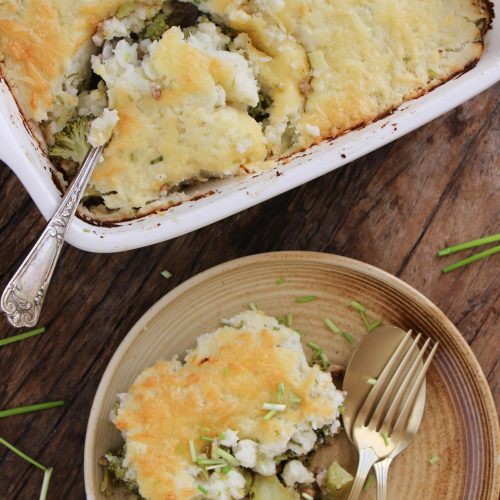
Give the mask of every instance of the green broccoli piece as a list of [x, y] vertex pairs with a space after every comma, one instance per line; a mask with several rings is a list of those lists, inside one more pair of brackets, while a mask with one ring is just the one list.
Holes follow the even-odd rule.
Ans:
[[68, 122], [65, 127], [54, 135], [55, 144], [49, 147], [49, 156], [51, 157], [72, 160], [81, 165], [90, 147], [86, 138], [88, 126], [93, 117], [89, 116], [82, 116]]
[[167, 16], [162, 12], [160, 12], [151, 19], [145, 27], [141, 38], [153, 40], [152, 41], [160, 39], [165, 31], [169, 28], [167, 21]]

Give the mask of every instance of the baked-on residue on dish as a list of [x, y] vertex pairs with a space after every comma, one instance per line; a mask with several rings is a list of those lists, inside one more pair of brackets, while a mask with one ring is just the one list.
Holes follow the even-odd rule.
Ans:
[[102, 2], [94, 0], [8, 0], [0, 4], [0, 65], [26, 116], [42, 134], [65, 181], [74, 174], [76, 154], [67, 154], [68, 125], [74, 132], [76, 117], [86, 117], [77, 124], [89, 128], [88, 140], [93, 144], [103, 143], [114, 133], [90, 182], [84, 203], [92, 217], [103, 220], [120, 219], [141, 215], [183, 201], [183, 186], [215, 177], [224, 177], [269, 168], [277, 159], [368, 122], [445, 81], [475, 63], [483, 51], [483, 35], [490, 25], [492, 9], [487, 0], [364, 0], [272, 0], [205, 0], [201, 1], [121, 0]]
[[252, 481], [251, 473], [272, 478], [278, 473], [286, 486], [278, 482], [277, 487], [294, 491], [294, 485], [313, 483], [315, 477], [300, 461], [339, 429], [339, 410], [345, 395], [336, 390], [329, 372], [316, 365], [309, 366], [302, 348], [299, 334], [260, 312], [247, 311], [225, 321], [226, 325], [199, 337], [195, 348], [188, 353], [184, 362], [178, 360], [160, 361], [140, 374], [126, 393], [119, 396], [119, 402], [112, 414], [112, 421], [124, 436], [125, 448], [119, 457], [109, 453], [106, 457], [107, 464], [133, 490], [149, 500], [202, 498], [219, 499], [247, 498]]

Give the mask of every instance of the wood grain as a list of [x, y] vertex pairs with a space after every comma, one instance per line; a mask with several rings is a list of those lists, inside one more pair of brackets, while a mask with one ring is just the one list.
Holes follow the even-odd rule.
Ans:
[[[95, 255], [65, 247], [39, 322], [47, 327], [46, 335], [0, 349], [0, 408], [63, 398], [67, 404], [61, 409], [0, 420], [0, 435], [42, 463], [56, 467], [49, 494], [52, 499], [84, 499], [82, 462], [84, 437], [88, 413], [99, 379], [119, 342], [141, 315], [166, 292], [200, 271], [233, 258], [273, 250], [311, 250], [335, 253], [371, 263], [400, 277], [430, 298], [449, 316], [473, 348], [490, 383], [500, 410], [500, 341], [498, 337], [500, 284], [500, 260], [497, 256], [442, 277], [440, 270], [444, 263], [453, 262], [453, 256], [440, 261], [434, 256], [437, 249], [449, 244], [500, 231], [500, 84], [469, 102], [411, 134], [339, 170], [228, 219], [175, 240], [138, 250], [112, 255]], [[44, 221], [15, 176], [5, 167], [0, 169], [0, 271], [2, 288], [44, 226]], [[5, 449], [0, 449], [0, 489], [2, 498], [37, 499], [42, 478], [40, 472]], [[1, 318], [1, 337], [16, 332]], [[174, 275], [168, 281], [159, 275], [166, 268]]]

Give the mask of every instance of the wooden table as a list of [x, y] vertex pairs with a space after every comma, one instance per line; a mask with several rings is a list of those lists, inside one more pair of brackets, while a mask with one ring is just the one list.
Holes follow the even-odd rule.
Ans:
[[[180, 283], [203, 270], [233, 258], [262, 252], [294, 249], [336, 253], [364, 261], [395, 274], [425, 294], [447, 314], [467, 339], [481, 364], [500, 408], [500, 342], [499, 338], [500, 256], [442, 276], [440, 267], [458, 258], [436, 259], [435, 253], [440, 247], [500, 231], [500, 84], [468, 103], [411, 134], [343, 168], [253, 208], [194, 233], [152, 247], [111, 255], [95, 255], [65, 247], [39, 322], [47, 327], [47, 334], [0, 349], [0, 408], [64, 398], [64, 408], [0, 420], [0, 435], [43, 464], [56, 468], [50, 487], [50, 499], [84, 499], [83, 450], [87, 419], [97, 385], [109, 360], [125, 334], [150, 306]], [[0, 169], [0, 267], [2, 288], [44, 227], [43, 219], [15, 176], [6, 167]], [[0, 498], [38, 499], [42, 473], [2, 447], [0, 451]], [[15, 333], [1, 317], [1, 337]], [[167, 281], [159, 273], [166, 268], [174, 275]]]

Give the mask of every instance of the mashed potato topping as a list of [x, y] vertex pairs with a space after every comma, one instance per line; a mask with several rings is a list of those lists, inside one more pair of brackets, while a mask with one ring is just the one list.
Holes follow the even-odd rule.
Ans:
[[80, 156], [50, 146], [69, 142], [60, 138], [74, 128], [77, 117], [86, 117], [79, 124], [100, 120], [91, 128], [88, 140], [93, 145], [107, 143], [112, 126], [115, 131], [104, 152], [104, 159], [93, 175], [84, 201], [96, 218], [120, 220], [163, 208], [182, 199], [184, 185], [267, 168], [280, 158], [371, 121], [397, 107], [406, 100], [419, 96], [474, 64], [482, 54], [484, 34], [491, 24], [492, 8], [488, 0], [278, 0], [115, 0], [101, 3], [94, 0], [9, 0], [0, 3], [0, 59], [2, 73], [6, 76], [28, 119], [42, 131], [52, 158], [68, 179], [76, 168]]
[[[128, 468], [129, 479], [135, 480], [142, 497], [149, 499], [182, 499], [197, 498], [201, 491], [207, 491], [206, 497], [217, 499], [243, 498], [247, 493], [245, 468], [267, 476], [277, 473], [276, 464], [290, 457], [302, 456], [310, 452], [318, 441], [318, 432], [329, 435], [336, 433], [339, 426], [339, 407], [343, 401], [343, 393], [335, 389], [329, 373], [307, 363], [298, 333], [278, 323], [276, 319], [249, 311], [236, 316], [215, 331], [199, 337], [196, 347], [188, 353], [184, 363], [178, 360], [160, 361], [140, 374], [127, 393], [120, 397], [120, 404], [112, 420], [124, 436], [126, 449], [124, 462]], [[285, 467], [283, 477], [286, 484], [310, 482], [313, 476], [295, 459]], [[278, 405], [281, 409], [270, 414], [265, 405]], [[221, 456], [230, 467], [223, 471]], [[217, 464], [218, 457], [221, 465], [208, 469], [208, 463]]]

